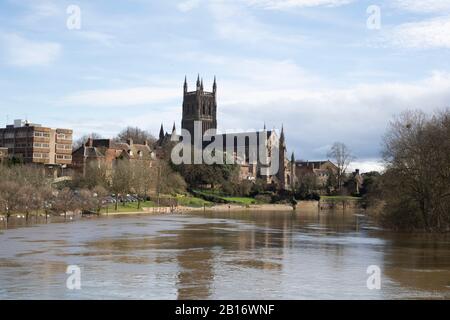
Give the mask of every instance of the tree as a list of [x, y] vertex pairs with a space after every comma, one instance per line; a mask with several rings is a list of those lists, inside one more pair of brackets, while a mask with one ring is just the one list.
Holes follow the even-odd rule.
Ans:
[[73, 185], [79, 188], [85, 188], [92, 189], [97, 186], [101, 186], [105, 188], [109, 188], [110, 177], [108, 177], [108, 171], [106, 165], [102, 162], [93, 161], [86, 163], [85, 174], [79, 174], [75, 176], [73, 181]]
[[328, 157], [333, 159], [337, 167], [337, 172], [336, 177], [338, 190], [341, 191], [342, 189], [346, 171], [351, 162], [354, 158], [349, 148], [343, 143], [339, 142], [335, 142], [328, 153]]
[[115, 140], [117, 141], [121, 141], [123, 142], [132, 139], [133, 143], [140, 144], [145, 144], [145, 142], [149, 142], [147, 143], [152, 144], [157, 141], [156, 140], [154, 136], [149, 132], [145, 130], [141, 129], [137, 127], [128, 127], [124, 129], [116, 136]]
[[86, 134], [73, 141], [72, 147], [74, 151], [75, 150], [84, 145], [89, 138], [96, 139], [101, 139], [102, 137], [100, 134], [93, 132], [94, 133]]
[[173, 170], [173, 169], [167, 162], [163, 161], [158, 161], [157, 168], [155, 169], [159, 170], [159, 175], [157, 172], [157, 193], [163, 193], [167, 194], [182, 193], [186, 191], [187, 185], [184, 179], [180, 173]]
[[138, 210], [140, 207], [142, 199], [148, 196], [150, 189], [154, 188], [156, 184], [155, 170], [152, 169], [147, 161], [135, 161], [132, 166], [132, 174], [133, 176], [131, 184], [134, 191], [138, 196]]
[[79, 208], [79, 203], [77, 203], [76, 195], [75, 194], [72, 190], [68, 188], [64, 188], [63, 190], [58, 191], [58, 192], [52, 206], [52, 208], [57, 214], [60, 213], [64, 213], [64, 218], [66, 221], [68, 211], [73, 211]]
[[114, 166], [111, 181], [111, 190], [115, 195], [116, 199], [115, 208], [116, 212], [118, 209], [119, 196], [127, 193], [131, 191], [132, 185], [132, 173], [130, 163], [128, 160], [120, 159], [116, 161]]
[[419, 111], [408, 111], [395, 118], [389, 125], [389, 129], [384, 138], [383, 155], [387, 171], [383, 174], [382, 181], [383, 198], [386, 202], [384, 222], [393, 228], [410, 229], [424, 229], [428, 231], [449, 231], [450, 225], [450, 108], [429, 116]]
[[21, 186], [18, 182], [4, 179], [0, 180], [0, 210], [5, 213], [6, 218], [6, 222], [8, 223], [11, 213], [17, 210], [20, 206], [20, 190]]
[[298, 199], [303, 200], [312, 199], [315, 193], [315, 192], [318, 188], [317, 178], [315, 174], [312, 172], [308, 171], [300, 173], [297, 177], [296, 190], [295, 195]]

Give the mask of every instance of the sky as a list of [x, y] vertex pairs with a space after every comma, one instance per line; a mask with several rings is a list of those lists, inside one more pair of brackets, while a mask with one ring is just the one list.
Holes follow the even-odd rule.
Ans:
[[261, 129], [265, 123], [268, 129], [284, 127], [289, 153], [294, 152], [297, 159], [312, 160], [327, 159], [327, 152], [335, 141], [343, 142], [350, 147], [356, 159], [352, 167], [365, 171], [381, 168], [380, 155], [383, 136], [391, 119], [406, 109], [419, 109], [429, 113], [450, 106], [450, 0], [209, 0], [170, 0], [166, 1], [136, 0], [121, 1], [95, 0], [70, 1], [60, 0], [1, 0], [0, 5], [0, 122], [2, 126], [20, 118], [52, 127], [73, 128], [75, 137], [94, 132], [110, 138], [127, 126], [138, 126], [157, 135], [162, 122], [168, 131], [174, 123], [180, 127], [184, 76], [188, 78], [189, 90], [194, 90], [197, 73], [203, 78], [205, 90], [211, 90], [213, 78], [217, 77], [218, 121], [219, 131]]

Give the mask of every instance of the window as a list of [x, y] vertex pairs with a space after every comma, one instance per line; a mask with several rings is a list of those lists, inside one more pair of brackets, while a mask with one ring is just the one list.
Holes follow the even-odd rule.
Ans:
[[72, 138], [72, 136], [70, 134], [58, 133], [57, 136], [58, 139], [67, 140], [71, 140]]
[[71, 160], [72, 158], [72, 156], [70, 155], [65, 155], [57, 154], [56, 157], [57, 160]]
[[56, 147], [57, 149], [66, 150], [70, 150], [72, 149], [71, 145], [63, 144], [57, 144]]
[[36, 131], [34, 133], [34, 137], [44, 137], [48, 138], [50, 137], [50, 133], [46, 132], [42, 132]]
[[33, 147], [38, 148], [49, 148], [49, 144], [47, 143], [35, 143], [34, 142]]

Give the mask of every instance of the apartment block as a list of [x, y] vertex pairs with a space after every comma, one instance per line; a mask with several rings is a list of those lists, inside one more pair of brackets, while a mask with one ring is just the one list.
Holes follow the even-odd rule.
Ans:
[[5, 126], [7, 128], [0, 128], [0, 147], [8, 149], [9, 158], [13, 158], [24, 163], [32, 163], [50, 165], [70, 165], [72, 162], [72, 135], [73, 131], [69, 129], [54, 129], [37, 124], [30, 123], [22, 120], [15, 120], [14, 124]]

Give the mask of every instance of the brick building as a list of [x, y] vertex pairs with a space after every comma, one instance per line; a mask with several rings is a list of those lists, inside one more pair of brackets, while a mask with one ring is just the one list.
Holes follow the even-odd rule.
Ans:
[[327, 186], [330, 175], [336, 176], [338, 171], [337, 167], [334, 163], [329, 160], [324, 161], [296, 161], [295, 166], [296, 176], [300, 178], [306, 175], [314, 175], [316, 179], [317, 183], [319, 187], [323, 188]]
[[8, 149], [9, 157], [26, 164], [30, 163], [41, 164], [54, 167], [70, 165], [72, 161], [72, 135], [73, 131], [69, 129], [54, 129], [25, 121], [21, 120], [15, 120], [13, 124], [0, 129], [0, 147]]
[[104, 166], [109, 176], [114, 167], [115, 162], [120, 159], [124, 159], [130, 161], [146, 161], [150, 167], [156, 158], [154, 152], [148, 143], [142, 144], [135, 144], [131, 139], [126, 142], [117, 142], [111, 139], [91, 139], [90, 137], [84, 145], [73, 151], [72, 156], [73, 157], [72, 168], [77, 172], [84, 174], [86, 174], [86, 169], [90, 166], [99, 167]]

